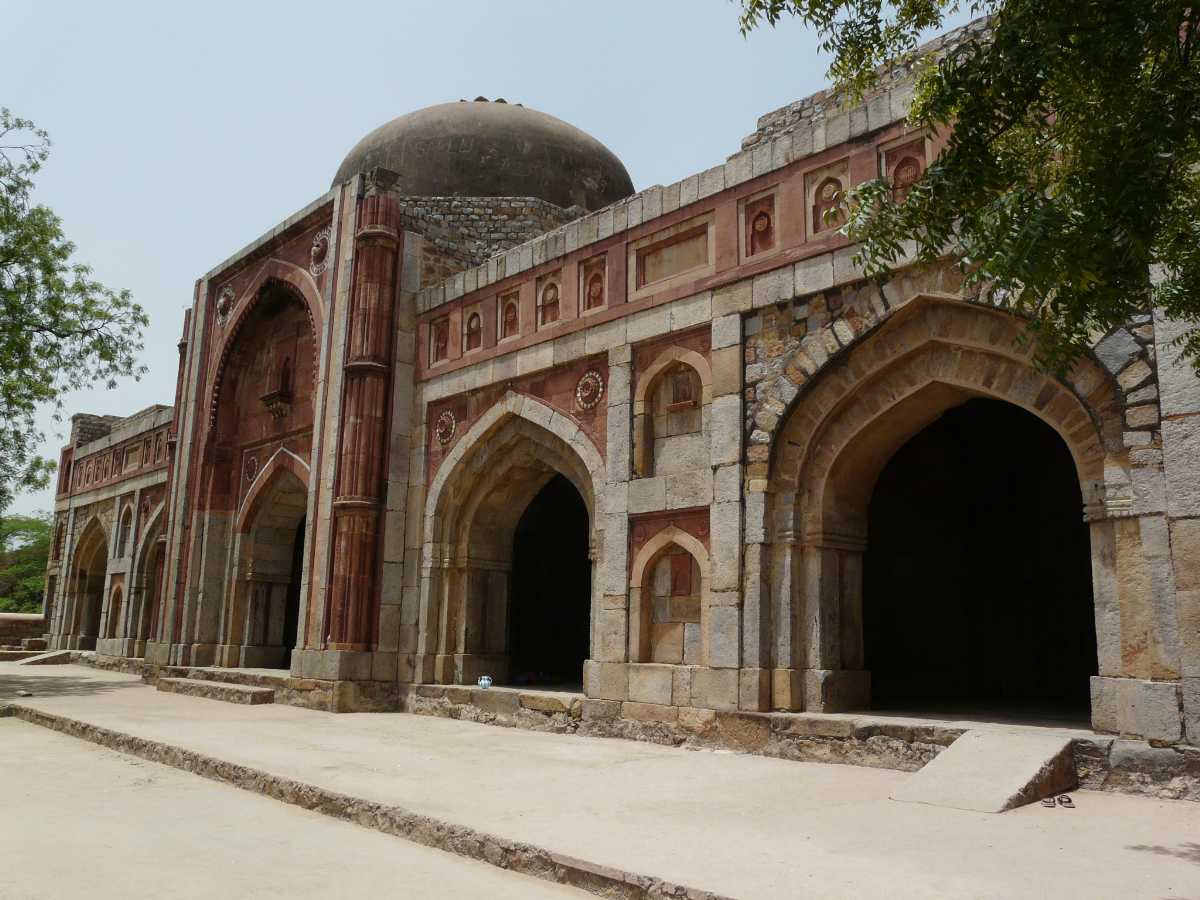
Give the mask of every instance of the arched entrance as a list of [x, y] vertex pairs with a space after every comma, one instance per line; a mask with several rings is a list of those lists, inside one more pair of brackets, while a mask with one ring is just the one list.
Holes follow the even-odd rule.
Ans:
[[267, 480], [251, 497], [242, 530], [237, 536], [238, 574], [226, 612], [224, 630], [226, 639], [221, 656], [227, 665], [251, 667], [288, 668], [291, 652], [297, 645], [304, 557], [303, 552], [306, 524], [307, 486], [289, 467], [279, 466], [262, 476]]
[[1090, 677], [1097, 673], [1090, 553], [1078, 478], [1068, 447], [1051, 427], [1017, 406], [992, 399], [972, 399], [949, 410], [902, 446], [883, 468], [870, 498], [863, 576], [864, 667], [871, 672], [873, 708], [920, 712], [1087, 719]]
[[588, 655], [591, 569], [588, 550], [589, 528], [587, 508], [575, 487], [563, 476], [555, 474], [535, 496], [518, 521], [513, 542], [508, 645], [510, 674], [508, 680], [511, 684], [577, 687], [582, 684], [582, 666]]
[[99, 638], [104, 604], [108, 557], [108, 541], [102, 526], [94, 518], [85, 529], [76, 549], [74, 569], [72, 576], [72, 589], [74, 597], [73, 631], [77, 636], [77, 648], [87, 650], [94, 649]]
[[576, 423], [536, 400], [512, 393], [487, 412], [448, 453], [430, 487], [426, 509], [429, 542], [422, 581], [422, 605], [418, 636], [418, 677], [439, 683], [472, 683], [486, 673], [498, 683], [579, 685], [594, 626], [594, 576], [591, 557], [598, 542], [596, 527], [604, 462]]
[[[1119, 515], [1131, 487], [1123, 453], [1120, 406], [1109, 377], [1094, 362], [1082, 360], [1066, 381], [1036, 371], [1020, 320], [1002, 311], [936, 298], [915, 298], [819, 374], [800, 395], [774, 441], [766, 517], [776, 613], [771, 619], [773, 663], [787, 675], [774, 680], [772, 703], [780, 708], [833, 712], [889, 704], [1030, 704], [1059, 713], [1076, 701], [1098, 667], [1096, 647], [1112, 646], [1120, 623], [1104, 613], [1114, 601], [1103, 574], [1114, 542], [1113, 511]], [[1089, 541], [1094, 550], [1089, 566], [1083, 561]]]
[[161, 594], [165, 555], [165, 537], [162, 530], [163, 513], [161, 507], [151, 520], [140, 545], [133, 571], [134, 585], [130, 592], [131, 608], [125, 637], [129, 638], [127, 655], [139, 658], [145, 656], [145, 645], [154, 632], [155, 618]]

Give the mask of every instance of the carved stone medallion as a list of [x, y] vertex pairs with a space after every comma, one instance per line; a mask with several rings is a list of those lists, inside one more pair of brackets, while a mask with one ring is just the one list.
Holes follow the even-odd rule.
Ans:
[[216, 303], [216, 312], [218, 323], [224, 326], [228, 320], [234, 306], [235, 294], [232, 286], [227, 286], [222, 289], [218, 295]]
[[443, 445], [447, 444], [453, 439], [457, 425], [456, 418], [451, 410], [446, 410], [441, 413], [436, 420], [434, 428], [436, 437], [439, 443]]
[[330, 247], [331, 229], [327, 227], [315, 233], [310, 253], [310, 263], [309, 270], [312, 275], [317, 276], [324, 272], [328, 267], [330, 256]]
[[600, 374], [594, 370], [590, 370], [582, 376], [577, 384], [575, 393], [577, 404], [581, 409], [590, 410], [596, 407], [603, 396], [605, 384]]

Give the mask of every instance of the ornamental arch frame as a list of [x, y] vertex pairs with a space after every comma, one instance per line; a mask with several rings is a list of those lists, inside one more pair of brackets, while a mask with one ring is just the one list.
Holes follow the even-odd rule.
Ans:
[[472, 425], [443, 460], [425, 495], [416, 670], [417, 681], [437, 683], [472, 683], [480, 674], [505, 674], [507, 663], [508, 576], [511, 563], [512, 533], [528, 504], [554, 475], [565, 476], [577, 490], [588, 512], [592, 570], [589, 610], [590, 657], [595, 655], [600, 573], [597, 563], [602, 542], [605, 462], [597, 447], [573, 419], [535, 398], [511, 390]]
[[763, 621], [752, 623], [748, 640], [762, 639], [774, 669], [772, 707], [827, 712], [866, 707], [870, 697], [870, 677], [864, 666], [862, 624], [862, 560], [867, 546], [866, 511], [878, 474], [899, 448], [945, 411], [975, 396], [996, 399], [1021, 407], [1051, 427], [1063, 439], [1077, 470], [1091, 542], [1099, 675], [1116, 674], [1121, 667], [1120, 598], [1111, 570], [1122, 531], [1113, 523], [1136, 512], [1133, 482], [1121, 428], [1121, 400], [1110, 375], [1092, 358], [1083, 358], [1062, 380], [1035, 370], [1031, 344], [1021, 340], [1024, 321], [1006, 310], [944, 296], [918, 295], [889, 313], [822, 368], [796, 396], [773, 438], [766, 487], [748, 501], [747, 531], [762, 533], [770, 603]]

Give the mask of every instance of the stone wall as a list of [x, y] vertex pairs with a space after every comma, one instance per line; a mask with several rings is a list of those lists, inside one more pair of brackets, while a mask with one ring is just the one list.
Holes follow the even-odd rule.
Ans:
[[462, 263], [455, 271], [482, 264], [489, 257], [558, 227], [582, 215], [584, 211], [576, 207], [564, 209], [537, 198], [408, 197], [398, 197], [401, 207], [401, 220], [404, 228], [420, 234], [436, 249], [437, 254]]

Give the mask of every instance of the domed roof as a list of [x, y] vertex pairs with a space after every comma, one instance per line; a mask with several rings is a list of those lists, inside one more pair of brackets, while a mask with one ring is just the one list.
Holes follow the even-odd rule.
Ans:
[[368, 134], [347, 154], [333, 181], [334, 186], [379, 166], [399, 174], [398, 192], [417, 196], [536, 197], [562, 207], [577, 205], [591, 212], [633, 193], [632, 182], [623, 164], [608, 148], [586, 133], [550, 115], [515, 104], [478, 98], [428, 107], [394, 119]]

